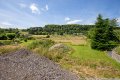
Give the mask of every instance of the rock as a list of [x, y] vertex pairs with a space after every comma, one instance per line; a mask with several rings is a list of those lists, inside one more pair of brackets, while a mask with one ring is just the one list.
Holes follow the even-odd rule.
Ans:
[[49, 48], [49, 51], [57, 51], [63, 53], [67, 52], [71, 50], [71, 48], [66, 45], [59, 43], [60, 44], [56, 44]]
[[22, 49], [13, 53], [10, 53], [6, 55], [4, 53], [1, 57], [0, 55], [0, 80], [79, 80], [79, 77], [76, 75], [68, 71], [63, 69], [57, 64], [47, 58], [44, 57], [37, 54], [36, 54], [24, 49]]

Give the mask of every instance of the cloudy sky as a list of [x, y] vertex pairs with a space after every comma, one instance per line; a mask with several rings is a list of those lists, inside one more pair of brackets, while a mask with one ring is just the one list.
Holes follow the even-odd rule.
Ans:
[[43, 26], [46, 24], [92, 24], [95, 22], [96, 18], [99, 13], [101, 14], [105, 17], [113, 18], [117, 18], [119, 23], [120, 21], [120, 0], [0, 0], [0, 26], [5, 27], [12, 27], [23, 28], [27, 28], [33, 26]]

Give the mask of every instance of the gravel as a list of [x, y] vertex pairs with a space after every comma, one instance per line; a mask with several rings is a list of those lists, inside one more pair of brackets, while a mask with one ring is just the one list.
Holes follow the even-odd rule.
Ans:
[[46, 58], [42, 56], [38, 56], [40, 55], [36, 54], [24, 49], [22, 49], [13, 53], [5, 54], [0, 56], [0, 80], [79, 80], [79, 77], [76, 75], [68, 71], [63, 69], [57, 64], [47, 58]]

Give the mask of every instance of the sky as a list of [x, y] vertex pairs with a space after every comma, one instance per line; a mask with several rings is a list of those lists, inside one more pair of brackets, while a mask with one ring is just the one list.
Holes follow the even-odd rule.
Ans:
[[94, 24], [98, 15], [98, 14], [102, 14], [104, 18], [110, 18], [110, 19], [114, 18], [118, 19], [119, 24], [120, 22], [120, 0], [0, 0], [0, 27], [7, 28], [7, 27], [16, 28], [25, 28], [41, 26], [41, 27], [47, 24]]

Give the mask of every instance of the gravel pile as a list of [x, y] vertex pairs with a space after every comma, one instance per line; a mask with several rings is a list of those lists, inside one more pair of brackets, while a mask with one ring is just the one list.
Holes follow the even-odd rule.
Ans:
[[60, 68], [60, 66], [50, 60], [49, 59], [42, 56], [40, 56], [29, 51], [24, 49], [22, 49], [13, 53], [5, 54], [0, 56], [0, 80], [79, 80], [78, 75], [77, 77], [74, 73], [73, 75], [72, 73]]

